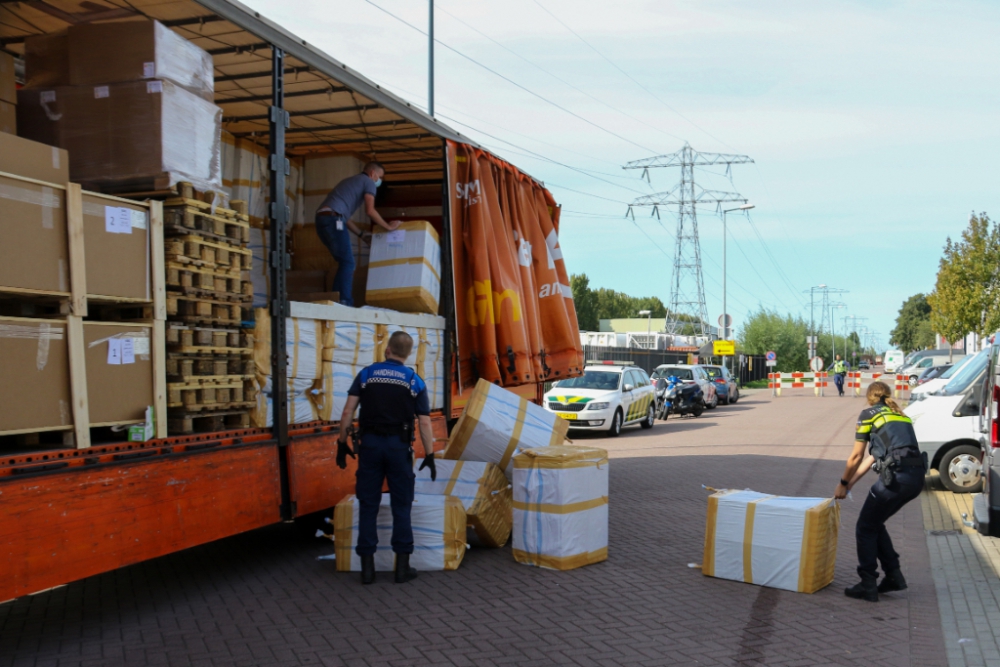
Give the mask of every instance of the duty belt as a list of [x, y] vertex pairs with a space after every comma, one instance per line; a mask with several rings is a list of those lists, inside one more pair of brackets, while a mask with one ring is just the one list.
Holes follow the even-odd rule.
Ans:
[[413, 438], [414, 432], [412, 425], [402, 424], [389, 425], [387, 424], [373, 424], [371, 425], [364, 425], [360, 428], [364, 434], [370, 434], [382, 436], [398, 436], [406, 442], [410, 442]]

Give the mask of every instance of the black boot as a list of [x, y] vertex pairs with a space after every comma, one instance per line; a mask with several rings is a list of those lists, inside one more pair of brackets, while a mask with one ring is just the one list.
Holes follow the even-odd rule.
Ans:
[[876, 584], [877, 578], [869, 576], [862, 576], [861, 582], [852, 587], [845, 589], [845, 595], [855, 599], [862, 599], [871, 602], [878, 602], [878, 588]]
[[907, 589], [907, 584], [900, 570], [898, 568], [887, 573], [877, 588], [879, 593], [885, 593], [897, 591], [902, 591]]
[[417, 577], [417, 570], [409, 566], [409, 558], [410, 554], [404, 554], [396, 553], [395, 583], [405, 583]]
[[361, 575], [361, 581], [364, 585], [375, 583], [375, 572], [374, 555], [363, 555], [360, 556], [362, 568]]

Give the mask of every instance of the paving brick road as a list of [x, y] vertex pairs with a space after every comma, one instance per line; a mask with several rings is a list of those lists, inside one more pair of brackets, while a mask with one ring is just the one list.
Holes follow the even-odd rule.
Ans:
[[651, 431], [628, 428], [619, 439], [579, 438], [611, 452], [610, 555], [608, 562], [564, 573], [515, 564], [508, 549], [469, 551], [458, 572], [422, 574], [418, 580], [402, 587], [383, 581], [363, 589], [354, 575], [335, 573], [333, 563], [315, 558], [332, 551], [330, 543], [304, 536], [291, 525], [274, 526], [0, 605], [0, 665], [160, 665], [181, 666], [262, 665], [413, 666], [436, 665], [635, 665], [820, 666], [826, 665], [939, 666], [948, 664], [920, 503], [912, 503], [889, 523], [912, 588], [873, 604], [846, 599], [841, 590], [855, 581], [853, 525], [862, 500], [842, 502], [842, 527], [834, 585], [811, 596], [705, 577], [687, 564], [701, 562], [706, 504], [703, 484], [719, 488], [747, 488], [775, 494], [829, 496], [843, 468], [861, 401], [789, 393], [776, 400], [765, 393], [748, 395], [738, 404], [708, 412], [703, 418], [661, 422]]

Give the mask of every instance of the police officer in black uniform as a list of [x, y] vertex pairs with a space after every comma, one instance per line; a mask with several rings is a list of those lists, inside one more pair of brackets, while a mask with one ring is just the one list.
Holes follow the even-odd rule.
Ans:
[[[879, 593], [905, 590], [907, 585], [900, 569], [899, 556], [894, 550], [885, 522], [906, 504], [918, 496], [924, 484], [926, 461], [919, 450], [911, 419], [905, 416], [892, 398], [889, 386], [881, 382], [875, 382], [868, 388], [866, 396], [869, 406], [859, 416], [854, 449], [847, 462], [844, 474], [835, 491], [835, 498], [842, 499], [870, 468], [879, 473], [879, 478], [869, 491], [857, 522], [856, 535], [861, 582], [844, 590], [847, 596], [877, 603]], [[877, 561], [881, 563], [885, 578], [877, 584]], [[866, 457], [865, 450], [870, 447]]]
[[347, 402], [341, 418], [338, 444], [337, 465], [344, 470], [347, 456], [355, 457], [355, 452], [347, 443], [348, 430], [353, 422], [355, 411], [360, 403], [360, 441], [356, 436], [354, 442], [357, 452], [356, 496], [360, 506], [358, 543], [355, 549], [362, 562], [362, 584], [375, 582], [374, 558], [378, 540], [376, 526], [384, 480], [388, 482], [393, 520], [391, 546], [396, 555], [395, 583], [404, 583], [416, 577], [416, 570], [408, 565], [414, 546], [410, 516], [414, 493], [413, 448], [415, 415], [418, 419], [421, 440], [426, 454], [420, 470], [429, 467], [433, 481], [436, 475], [427, 389], [423, 379], [413, 370], [403, 365], [413, 349], [413, 339], [400, 330], [391, 335], [383, 361], [362, 369], [349, 389]]

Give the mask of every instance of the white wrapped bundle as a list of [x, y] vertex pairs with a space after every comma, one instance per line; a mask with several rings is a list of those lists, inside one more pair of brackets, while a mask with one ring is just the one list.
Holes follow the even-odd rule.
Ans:
[[[315, 421], [320, 419], [316, 398], [315, 381], [311, 379], [304, 379], [288, 378], [288, 424], [300, 424]], [[251, 412], [251, 420], [256, 428], [269, 428], [273, 426], [273, 404], [271, 376], [257, 378], [254, 382], [258, 390], [256, 394], [256, 405]]]
[[510, 537], [512, 521], [512, 494], [507, 478], [495, 464], [482, 462], [441, 460], [436, 462], [437, 474], [436, 482], [431, 480], [430, 469], [419, 470], [422, 459], [414, 461], [415, 489], [417, 493], [453, 496], [461, 501], [466, 512], [469, 527], [480, 544], [491, 547], [503, 547]]
[[[464, 557], [466, 547], [466, 515], [460, 500], [451, 496], [415, 494], [411, 512], [414, 541], [414, 551], [410, 558], [410, 565], [418, 570], [456, 570]], [[349, 495], [336, 505], [334, 512], [334, 534], [337, 571], [361, 571], [360, 557], [355, 552], [358, 537], [359, 503], [355, 495]], [[392, 518], [389, 493], [383, 493], [377, 520], [378, 543], [375, 559], [376, 571], [394, 571], [395, 559], [391, 546]]]
[[440, 293], [441, 255], [439, 236], [428, 221], [408, 221], [392, 232], [384, 231], [376, 233], [372, 238], [366, 294], [366, 302], [370, 305], [406, 312], [419, 312], [437, 314]]
[[706, 575], [799, 592], [814, 593], [833, 581], [839, 522], [839, 505], [831, 498], [807, 498], [774, 496], [747, 490], [722, 490], [709, 496], [706, 532], [702, 572]]
[[531, 448], [560, 445], [565, 441], [570, 422], [507, 390], [480, 379], [477, 384], [462, 415], [452, 432], [443, 459], [481, 461], [497, 464], [505, 473], [508, 479], [512, 478], [512, 460], [517, 453]]
[[513, 555], [518, 562], [552, 569], [567, 570], [606, 560], [608, 553], [608, 460], [606, 451], [598, 448], [567, 446], [555, 446], [526, 450], [514, 458], [513, 501]]
[[[320, 379], [322, 375], [323, 347], [329, 343], [326, 321], [302, 318], [286, 318], [287, 378], [298, 378]], [[257, 372], [262, 375], [271, 375], [271, 318], [266, 308], [255, 308], [254, 359]]]

